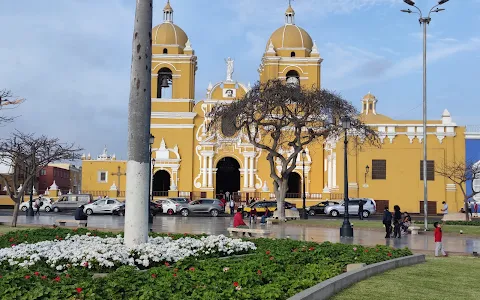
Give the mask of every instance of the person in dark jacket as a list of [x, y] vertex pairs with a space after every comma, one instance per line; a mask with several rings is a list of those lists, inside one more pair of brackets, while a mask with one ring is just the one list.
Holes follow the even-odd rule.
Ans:
[[386, 232], [386, 234], [385, 238], [390, 238], [392, 229], [392, 215], [387, 206], [385, 206], [384, 210], [383, 219], [382, 221], [385, 226]]
[[395, 205], [394, 208], [393, 222], [394, 226], [394, 238], [399, 238], [401, 237], [401, 233], [400, 228], [402, 220], [402, 214], [398, 205]]
[[363, 220], [363, 212], [364, 202], [365, 201], [361, 200], [359, 202], [359, 208], [358, 213], [360, 221], [361, 220]]
[[82, 205], [78, 207], [75, 212], [75, 220], [87, 220], [88, 216], [84, 213], [84, 205]]

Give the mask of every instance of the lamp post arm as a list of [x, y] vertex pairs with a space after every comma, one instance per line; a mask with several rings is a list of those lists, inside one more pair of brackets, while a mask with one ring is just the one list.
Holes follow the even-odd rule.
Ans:
[[432, 12], [437, 12], [433, 10], [441, 5], [439, 4], [438, 4], [434, 6], [430, 9], [428, 16], [429, 19], [430, 17], [430, 16]]

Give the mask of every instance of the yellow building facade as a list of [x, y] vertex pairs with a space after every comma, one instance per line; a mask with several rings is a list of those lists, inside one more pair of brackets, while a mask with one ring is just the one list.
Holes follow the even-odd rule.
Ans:
[[[164, 10], [164, 21], [152, 29], [152, 94], [151, 133], [156, 137], [152, 149], [152, 193], [158, 197], [184, 196], [193, 198], [214, 197], [228, 191], [243, 200], [250, 198], [271, 199], [275, 197], [265, 152], [252, 146], [241, 132], [232, 132], [226, 124], [217, 132], [206, 131], [209, 119], [205, 117], [215, 104], [237, 102], [250, 90], [250, 85], [234, 80], [234, 60], [227, 57], [225, 79], [208, 85], [205, 98], [199, 101], [194, 100], [197, 58], [189, 37], [173, 20], [173, 9], [168, 2]], [[394, 120], [378, 112], [378, 99], [369, 92], [361, 100], [361, 120], [379, 132], [381, 147], [366, 146], [348, 151], [348, 187], [350, 197], [367, 197], [375, 199], [382, 210], [384, 205], [400, 205], [402, 210], [414, 213], [422, 211], [423, 187], [421, 171], [423, 129], [421, 120]], [[279, 79], [309, 87], [320, 87], [322, 58], [315, 42], [304, 29], [296, 25], [294, 9], [288, 7], [283, 25], [273, 32], [267, 43], [258, 71], [260, 81]], [[343, 141], [327, 140], [306, 146], [305, 175], [303, 179], [303, 161], [299, 158], [294, 172], [290, 177], [287, 198], [299, 205], [304, 179], [308, 206], [327, 199], [341, 199], [343, 195]], [[447, 201], [454, 210], [460, 209], [463, 200], [461, 192], [449, 181], [434, 173], [434, 165], [465, 159], [465, 140], [464, 129], [453, 122], [449, 113], [446, 109], [437, 120], [429, 120], [427, 127], [429, 208], [433, 212], [440, 212], [441, 201]], [[83, 157], [82, 172], [82, 192], [90, 192], [96, 195], [115, 195], [121, 199], [124, 195], [126, 162], [117, 160], [105, 151], [94, 160], [90, 155]]]

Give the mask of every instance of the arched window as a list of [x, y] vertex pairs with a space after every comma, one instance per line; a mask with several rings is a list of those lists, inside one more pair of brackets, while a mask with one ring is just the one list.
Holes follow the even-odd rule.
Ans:
[[163, 54], [168, 54], [168, 49], [166, 48], [163, 49]]
[[299, 77], [300, 77], [297, 71], [293, 70], [291, 70], [287, 72], [286, 76], [286, 80], [287, 84], [298, 85], [299, 83]]
[[172, 98], [173, 85], [172, 76], [172, 71], [168, 68], [164, 67], [159, 70], [157, 80], [157, 98]]
[[291, 52], [291, 57], [295, 57], [295, 52]]

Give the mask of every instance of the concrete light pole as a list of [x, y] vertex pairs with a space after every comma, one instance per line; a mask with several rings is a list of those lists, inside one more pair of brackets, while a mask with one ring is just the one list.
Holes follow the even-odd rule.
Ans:
[[431, 20], [430, 16], [432, 12], [440, 12], [446, 9], [441, 8], [437, 7], [441, 5], [449, 1], [450, 0], [440, 0], [437, 5], [431, 8], [429, 12], [427, 17], [423, 17], [422, 11], [416, 6], [414, 1], [410, 0], [404, 0], [405, 3], [417, 9], [417, 12], [410, 10], [412, 9], [401, 10], [402, 12], [409, 13], [414, 13], [419, 15], [419, 22], [423, 27], [423, 167], [422, 171], [423, 175], [424, 195], [424, 230], [427, 231], [428, 229], [428, 207], [427, 172], [427, 104], [427, 61], [426, 57], [427, 49], [427, 26]]
[[152, 16], [152, 0], [136, 1], [136, 9], [133, 34], [132, 51], [131, 77], [129, 103], [128, 126], [128, 155], [126, 181], [126, 198], [125, 231], [125, 244], [130, 247], [147, 242], [148, 236], [148, 208], [149, 204], [150, 156], [149, 150], [151, 106], [151, 62], [152, 50], [151, 46]]

